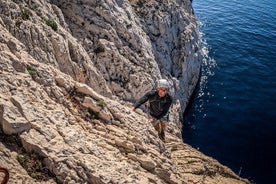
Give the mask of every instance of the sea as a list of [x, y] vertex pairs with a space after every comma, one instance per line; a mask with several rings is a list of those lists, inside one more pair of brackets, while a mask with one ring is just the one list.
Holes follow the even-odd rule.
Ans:
[[205, 154], [214, 158], [224, 165], [230, 168], [241, 177], [249, 179], [252, 183], [263, 184], [276, 184], [276, 0], [229, 0], [225, 1], [219, 0], [193, 0], [192, 2], [195, 14], [198, 20], [202, 43], [202, 50], [204, 53], [204, 59], [202, 65], [201, 77], [196, 90], [190, 102], [189, 107], [184, 116], [182, 133], [183, 141], [198, 149]]

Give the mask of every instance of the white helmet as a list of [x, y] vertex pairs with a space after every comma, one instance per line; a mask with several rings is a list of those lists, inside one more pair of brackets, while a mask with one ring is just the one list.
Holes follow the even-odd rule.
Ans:
[[157, 84], [157, 88], [164, 88], [169, 89], [170, 87], [169, 82], [165, 79], [161, 79], [159, 80], [158, 80]]

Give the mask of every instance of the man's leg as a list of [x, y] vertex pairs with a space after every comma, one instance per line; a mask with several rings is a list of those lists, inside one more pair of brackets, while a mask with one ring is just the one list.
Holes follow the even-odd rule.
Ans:
[[166, 125], [165, 122], [164, 122], [160, 119], [161, 120], [154, 119], [150, 119], [150, 123], [152, 123], [152, 125], [153, 125], [155, 129], [158, 133], [159, 138], [164, 142], [165, 140], [165, 134], [164, 130]]
[[158, 134], [160, 139], [164, 142], [165, 140], [165, 121], [164, 123], [161, 119], [158, 124], [159, 125], [159, 129]]

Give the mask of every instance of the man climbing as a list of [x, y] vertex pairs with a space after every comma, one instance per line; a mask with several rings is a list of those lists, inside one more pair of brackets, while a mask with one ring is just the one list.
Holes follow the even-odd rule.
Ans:
[[150, 114], [149, 122], [153, 124], [154, 128], [158, 131], [158, 135], [161, 140], [165, 142], [165, 134], [164, 130], [166, 126], [168, 120], [168, 116], [167, 114], [172, 103], [172, 98], [168, 92], [169, 88], [169, 84], [167, 80], [165, 79], [159, 79], [157, 85], [157, 89], [154, 89], [147, 93], [140, 99], [136, 102], [132, 108], [132, 110], [134, 110], [146, 102], [149, 101], [149, 116]]

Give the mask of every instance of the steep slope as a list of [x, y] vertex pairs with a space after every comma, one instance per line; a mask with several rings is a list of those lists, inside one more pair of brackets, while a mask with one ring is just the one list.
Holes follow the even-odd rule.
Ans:
[[[194, 183], [248, 183], [248, 181], [240, 178], [234, 173], [211, 158], [205, 156], [182, 142], [180, 134], [178, 112], [182, 112], [198, 78], [201, 58], [195, 21], [189, 1], [116, 1], [102, 0], [88, 1], [84, 0], [72, 1], [64, 1], [30, 0], [26, 1], [6, 0], [0, 2], [0, 122], [1, 128], [0, 165], [10, 170], [10, 183]], [[140, 110], [136, 112], [131, 111], [129, 101], [133, 101], [154, 85], [155, 80], [162, 76], [169, 79], [172, 85], [172, 94], [176, 100], [172, 110], [173, 115], [168, 130], [166, 145], [159, 140], [153, 127], [148, 124], [146, 114]], [[52, 179], [43, 182], [23, 169], [19, 163], [23, 158], [15, 147], [5, 140], [10, 139], [8, 135], [17, 135], [20, 144], [27, 153], [40, 155], [43, 163], [40, 167], [47, 168], [52, 174]], [[159, 11], [154, 11], [153, 7], [160, 7]]]

